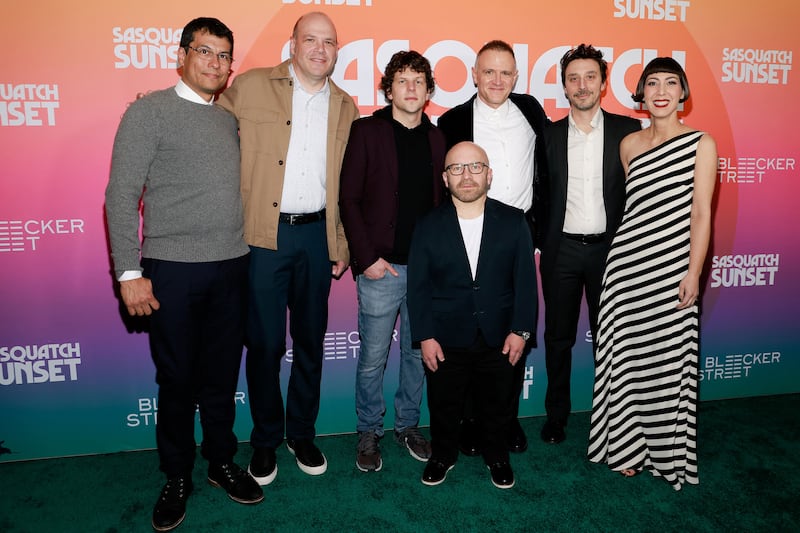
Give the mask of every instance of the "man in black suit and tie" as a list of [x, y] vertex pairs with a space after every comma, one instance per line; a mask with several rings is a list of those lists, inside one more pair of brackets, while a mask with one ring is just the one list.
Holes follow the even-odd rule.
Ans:
[[601, 93], [606, 89], [607, 65], [600, 51], [589, 45], [582, 44], [564, 54], [561, 60], [561, 80], [571, 108], [568, 116], [548, 126], [545, 131], [544, 139], [549, 171], [543, 210], [540, 267], [545, 308], [545, 345], [548, 382], [545, 403], [548, 418], [541, 432], [541, 439], [548, 443], [561, 443], [565, 438], [565, 428], [571, 408], [570, 393], [570, 378], [573, 346], [576, 340], [582, 294], [586, 294], [592, 337], [596, 335], [599, 302], [606, 257], [613, 237], [621, 221], [625, 200], [625, 177], [619, 155], [619, 143], [627, 135], [642, 128], [638, 120], [604, 111], [600, 106]]
[[493, 177], [485, 151], [470, 141], [452, 147], [446, 157], [443, 177], [452, 197], [417, 223], [411, 245], [408, 270], [408, 302], [412, 340], [421, 344], [422, 357], [427, 371], [432, 453], [422, 476], [422, 483], [434, 486], [442, 482], [458, 458], [458, 431], [465, 398], [468, 392], [474, 397], [473, 411], [479, 426], [482, 452], [494, 485], [501, 489], [515, 485], [507, 444], [508, 427], [512, 419], [514, 365], [518, 364], [535, 325], [537, 290], [533, 251], [529, 230], [522, 211], [486, 197]]
[[[444, 113], [438, 120], [438, 126], [445, 133], [448, 149], [461, 141], [472, 141], [482, 147], [489, 156], [489, 162], [494, 172], [493, 185], [487, 196], [525, 211], [534, 238], [537, 234], [533, 207], [541, 205], [537, 198], [539, 193], [538, 180], [547, 173], [542, 138], [547, 119], [542, 107], [532, 95], [512, 93], [518, 78], [518, 71], [512, 47], [504, 41], [494, 40], [486, 43], [478, 52], [472, 74], [478, 92], [472, 98]], [[523, 387], [525, 364], [525, 355], [522, 362], [516, 366], [514, 412], [508, 438], [509, 451], [520, 453], [527, 449], [527, 439], [518, 421], [519, 399]], [[478, 435], [472, 422], [471, 407], [468, 403], [460, 442], [462, 453], [479, 456]], [[535, 336], [528, 344], [528, 351], [535, 343]]]

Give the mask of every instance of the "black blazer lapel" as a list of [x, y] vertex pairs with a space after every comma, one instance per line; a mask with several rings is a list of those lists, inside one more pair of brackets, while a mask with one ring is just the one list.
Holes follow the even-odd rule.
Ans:
[[[484, 217], [482, 231], [481, 244], [476, 269], [475, 280], [479, 280], [483, 272], [486, 260], [485, 256], [487, 247], [486, 243], [492, 242], [500, 230], [498, 215], [495, 204], [487, 198], [484, 213]], [[491, 276], [491, 273], [486, 274]]]
[[467, 253], [455, 206], [450, 200], [442, 225], [443, 234], [448, 235], [447, 241], [448, 245], [451, 249], [451, 253], [444, 253], [443, 257], [451, 257], [455, 260], [453, 275], [472, 281], [472, 274]]

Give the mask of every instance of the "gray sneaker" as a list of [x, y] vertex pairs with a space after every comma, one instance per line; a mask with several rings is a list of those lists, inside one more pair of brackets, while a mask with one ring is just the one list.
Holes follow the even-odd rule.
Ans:
[[406, 447], [412, 457], [422, 462], [426, 462], [431, 456], [431, 445], [424, 437], [417, 426], [411, 426], [399, 432], [395, 431], [395, 441], [402, 446]]
[[356, 466], [361, 472], [380, 471], [382, 467], [382, 461], [379, 443], [379, 438], [375, 431], [372, 430], [359, 433], [359, 440], [357, 446], [357, 455]]

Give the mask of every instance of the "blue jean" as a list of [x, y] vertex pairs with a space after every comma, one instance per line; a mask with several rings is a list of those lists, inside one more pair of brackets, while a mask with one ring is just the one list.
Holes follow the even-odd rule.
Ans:
[[395, 413], [394, 429], [398, 432], [418, 424], [425, 375], [420, 350], [412, 350], [407, 305], [407, 265], [391, 264], [400, 276], [396, 277], [387, 271], [382, 279], [372, 281], [362, 274], [357, 277], [356, 282], [359, 307], [358, 314], [360, 349], [356, 378], [357, 432], [373, 430], [380, 436], [384, 435], [383, 417], [386, 409], [383, 392], [383, 380], [396, 319], [400, 314], [400, 371], [398, 388], [394, 399]]

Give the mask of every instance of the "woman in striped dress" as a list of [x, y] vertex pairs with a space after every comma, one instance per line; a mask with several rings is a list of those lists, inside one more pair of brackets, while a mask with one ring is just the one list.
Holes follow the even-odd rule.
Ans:
[[687, 78], [681, 66], [671, 58], [656, 58], [645, 67], [632, 99], [645, 105], [651, 117], [649, 127], [624, 138], [619, 151], [626, 174], [626, 205], [623, 219], [608, 255], [599, 314], [596, 371], [588, 455], [591, 461], [607, 463], [610, 469], [629, 477], [644, 469], [666, 480], [678, 491], [684, 483], [698, 484], [696, 448], [696, 415], [698, 360], [698, 304], [701, 274], [711, 235], [711, 204], [716, 180], [717, 152], [713, 137], [684, 125], [678, 118], [678, 106], [690, 96]]

